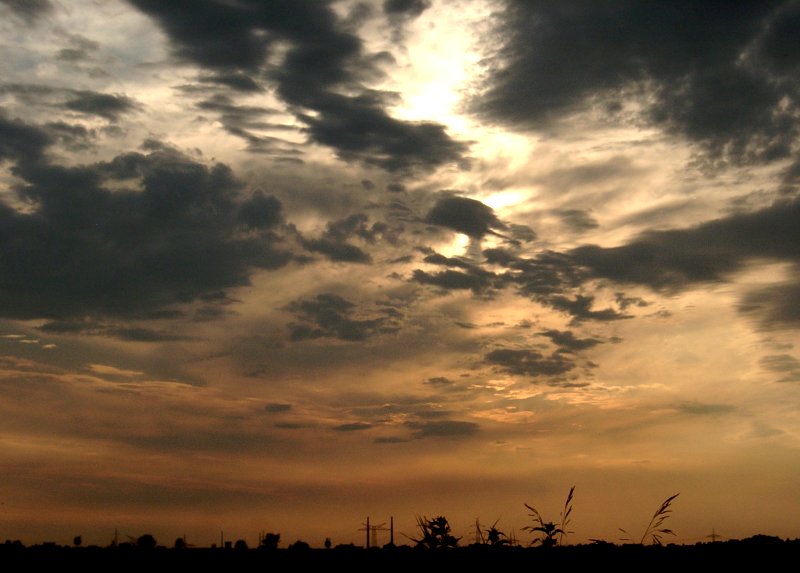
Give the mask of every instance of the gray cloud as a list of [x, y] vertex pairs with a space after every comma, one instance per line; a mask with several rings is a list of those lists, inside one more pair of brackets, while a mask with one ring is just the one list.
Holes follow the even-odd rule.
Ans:
[[599, 227], [597, 221], [584, 210], [574, 209], [557, 210], [555, 213], [570, 230], [577, 232], [585, 232]]
[[360, 431], [369, 429], [373, 426], [367, 423], [348, 423], [335, 426], [332, 428], [334, 431], [345, 432], [349, 432]]
[[69, 110], [91, 115], [97, 115], [102, 117], [111, 121], [116, 121], [123, 115], [135, 110], [138, 106], [135, 101], [125, 95], [100, 93], [87, 91], [77, 91], [71, 98], [64, 103], [65, 108]]
[[496, 274], [477, 268], [473, 268], [467, 272], [463, 272], [448, 270], [436, 273], [429, 273], [419, 269], [413, 270], [412, 280], [421, 284], [432, 285], [447, 290], [471, 290], [476, 294], [481, 294], [490, 291], [496, 284]]
[[251, 229], [269, 229], [278, 226], [282, 221], [282, 216], [281, 212], [282, 206], [279, 200], [272, 196], [267, 196], [261, 190], [257, 190], [250, 198], [241, 202], [238, 215], [241, 222], [245, 224]]
[[554, 308], [572, 316], [574, 321], [578, 322], [583, 320], [612, 321], [629, 318], [630, 316], [621, 313], [613, 309], [609, 308], [601, 310], [592, 310], [594, 300], [593, 296], [579, 294], [571, 299], [569, 297], [558, 295], [540, 299]]
[[75, 151], [79, 151], [93, 148], [96, 135], [95, 131], [80, 125], [74, 125], [59, 121], [46, 123], [42, 128], [50, 137], [55, 142], [67, 149]]
[[[235, 78], [233, 89], [240, 89], [243, 77], [264, 78], [275, 83], [277, 95], [290, 105], [297, 118], [305, 124], [305, 131], [313, 141], [333, 148], [346, 161], [361, 161], [391, 171], [435, 168], [442, 164], [463, 162], [468, 146], [449, 137], [441, 124], [430, 122], [410, 122], [393, 119], [385, 110], [395, 95], [364, 88], [365, 82], [381, 75], [378, 63], [389, 58], [388, 54], [368, 54], [360, 39], [345, 29], [328, 1], [299, 1], [279, 4], [245, 0], [234, 4], [215, 0], [192, 4], [191, 8], [181, 3], [167, 3], [150, 0], [129, 0], [133, 5], [153, 17], [171, 39], [176, 56], [201, 66], [212, 73], [221, 86]], [[271, 67], [267, 62], [278, 44], [288, 47], [279, 64]], [[187, 10], [191, 10], [191, 18], [187, 18]]]
[[53, 138], [46, 130], [26, 124], [18, 120], [7, 119], [0, 107], [0, 159], [4, 159], [27, 164], [39, 162], [46, 148], [53, 142]]
[[447, 257], [435, 252], [431, 252], [424, 257], [424, 262], [437, 265], [467, 269], [475, 269], [474, 265], [468, 261], [459, 257]]
[[641, 94], [644, 120], [698, 143], [709, 153], [738, 161], [755, 160], [768, 161], [785, 156], [797, 135], [798, 81], [796, 71], [800, 49], [793, 39], [798, 29], [798, 4], [792, 0], [707, 3], [700, 9], [690, 0], [661, 3], [626, 1], [609, 3], [578, 0], [560, 1], [505, 2], [498, 37], [503, 43], [496, 56], [494, 70], [488, 79], [488, 88], [473, 102], [475, 111], [483, 117], [517, 128], [537, 128], [552, 123], [592, 100], [602, 100], [613, 115], [619, 96]]
[[11, 9], [17, 15], [21, 17], [29, 23], [32, 23], [39, 18], [51, 12], [53, 8], [53, 3], [49, 0], [0, 0], [1, 3]]
[[116, 122], [125, 115], [140, 109], [140, 104], [133, 99], [123, 94], [110, 94], [88, 90], [82, 90], [52, 87], [35, 84], [0, 84], [0, 93], [12, 95], [26, 105], [31, 106], [55, 107], [86, 115], [95, 115], [103, 118], [111, 122]]
[[579, 268], [569, 256], [551, 251], [544, 251], [531, 258], [521, 256], [510, 250], [496, 248], [483, 251], [487, 263], [507, 268], [503, 276], [504, 281], [515, 286], [519, 294], [546, 303], [553, 295], [560, 295], [567, 289], [581, 285], [586, 279], [586, 273]]
[[434, 437], [465, 437], [474, 435], [479, 431], [480, 427], [478, 423], [450, 420], [440, 420], [442, 421], [421, 422], [411, 422], [407, 423], [408, 427], [414, 430], [412, 437], [415, 439], [422, 439]]
[[215, 84], [230, 88], [236, 91], [246, 93], [255, 93], [263, 91], [263, 88], [249, 75], [239, 72], [225, 73], [199, 77], [200, 81], [212, 84]]
[[[106, 162], [68, 168], [45, 161], [43, 153], [52, 139], [44, 130], [0, 117], [0, 156], [15, 161], [15, 173], [25, 183], [17, 188], [18, 197], [31, 206], [30, 212], [20, 212], [0, 202], [0, 306], [6, 316], [21, 318], [82, 319], [88, 315], [135, 316], [144, 309], [154, 311], [167, 309], [233, 287], [245, 285], [255, 268], [272, 269], [285, 265], [292, 257], [278, 248], [279, 238], [263, 226], [274, 226], [280, 218], [280, 202], [257, 197], [241, 202], [242, 185], [227, 166], [219, 163], [210, 168], [166, 147], [149, 153], [126, 153]], [[241, 218], [263, 225], [248, 234]], [[125, 181], [126, 189], [111, 191], [106, 184]], [[118, 336], [136, 336], [119, 331]]]
[[696, 402], [686, 402], [677, 406], [679, 411], [686, 414], [702, 416], [709, 415], [727, 414], [736, 410], [734, 406], [726, 404], [708, 404]]
[[[532, 258], [523, 257], [508, 249], [494, 248], [483, 251], [486, 264], [505, 267], [506, 271], [502, 273], [494, 273], [463, 259], [455, 257], [446, 257], [431, 251], [423, 260], [428, 263], [457, 268], [463, 270], [448, 270], [432, 273], [419, 269], [413, 271], [411, 280], [423, 284], [435, 286], [445, 290], [470, 290], [477, 295], [493, 295], [495, 291], [511, 286], [516, 288], [518, 294], [570, 315], [575, 323], [586, 320], [601, 321], [613, 321], [631, 317], [612, 308], [594, 310], [594, 295], [572, 294], [574, 290], [584, 284], [591, 276], [568, 255], [545, 251]], [[620, 307], [629, 306], [619, 295]]]
[[800, 182], [800, 158], [796, 158], [792, 163], [785, 171], [782, 178], [781, 192], [786, 195], [790, 195], [796, 193], [798, 189], [798, 185]]
[[765, 356], [760, 359], [759, 363], [764, 369], [781, 374], [782, 378], [777, 381], [782, 382], [800, 382], [800, 360], [788, 354], [782, 354], [780, 355], [773, 355]]
[[449, 387], [455, 384], [455, 382], [445, 377], [435, 377], [425, 380], [424, 384], [430, 385], [436, 387]]
[[292, 406], [291, 404], [283, 403], [269, 403], [264, 406], [264, 411], [270, 413], [282, 413], [291, 410]]
[[83, 50], [75, 48], [64, 48], [59, 50], [56, 56], [57, 60], [70, 63], [76, 63], [90, 59], [89, 55], [86, 50]]
[[425, 222], [436, 225], [446, 227], [473, 238], [479, 239], [488, 234], [498, 234], [494, 229], [506, 230], [506, 225], [499, 220], [491, 208], [477, 200], [443, 193], [425, 217]]
[[746, 315], [755, 317], [761, 329], [766, 330], [785, 328], [797, 328], [800, 324], [800, 285], [796, 280], [785, 283], [762, 288], [748, 293], [744, 295], [738, 306], [738, 310]]
[[800, 226], [796, 225], [800, 217], [800, 200], [776, 202], [768, 208], [751, 213], [737, 214], [707, 222], [688, 229], [652, 232], [646, 233], [624, 246], [609, 248], [594, 246], [579, 247], [569, 252], [570, 257], [577, 263], [588, 268], [595, 276], [609, 278], [623, 283], [642, 284], [658, 290], [673, 290], [704, 282], [722, 282], [728, 274], [741, 269], [750, 259], [769, 258], [800, 263]]
[[563, 375], [575, 368], [575, 363], [562, 353], [555, 352], [549, 356], [545, 356], [535, 350], [525, 349], [498, 348], [487, 353], [484, 358], [487, 363], [498, 368], [502, 371], [515, 375], [537, 378], [541, 376], [556, 377]]
[[582, 339], [576, 338], [572, 331], [561, 331], [552, 329], [540, 332], [541, 335], [548, 338], [563, 351], [573, 352], [587, 349], [603, 343], [603, 341], [595, 338], [586, 338]]
[[371, 263], [370, 255], [348, 241], [354, 237], [368, 244], [375, 244], [378, 239], [383, 239], [392, 244], [396, 244], [402, 231], [402, 227], [392, 227], [379, 221], [368, 226], [368, 218], [365, 214], [356, 213], [339, 220], [330, 222], [326, 225], [326, 229], [320, 237], [311, 239], [307, 238], [301, 238], [301, 242], [308, 250], [326, 255], [330, 259], [334, 261], [361, 263]]
[[399, 15], [407, 17], [417, 17], [430, 7], [431, 3], [430, 0], [384, 0], [383, 5], [384, 12], [389, 15]]
[[375, 335], [395, 332], [398, 328], [394, 321], [384, 313], [379, 317], [361, 319], [353, 317], [357, 312], [354, 304], [338, 295], [330, 293], [322, 293], [312, 299], [298, 300], [287, 305], [286, 310], [293, 312], [301, 322], [289, 324], [291, 339], [295, 341], [320, 338], [336, 338], [347, 341], [361, 341]]

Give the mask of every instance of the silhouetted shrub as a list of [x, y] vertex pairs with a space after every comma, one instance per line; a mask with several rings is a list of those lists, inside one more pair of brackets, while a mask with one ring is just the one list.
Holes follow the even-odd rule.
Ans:
[[156, 548], [157, 542], [153, 535], [149, 534], [145, 534], [136, 539], [136, 544], [137, 548], [142, 549], [151, 549]]

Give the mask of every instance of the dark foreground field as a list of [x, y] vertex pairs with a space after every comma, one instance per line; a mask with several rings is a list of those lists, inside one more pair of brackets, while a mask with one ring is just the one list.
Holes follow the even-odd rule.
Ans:
[[800, 561], [800, 540], [782, 540], [772, 537], [756, 536], [745, 540], [689, 545], [646, 546], [636, 545], [617, 545], [602, 543], [549, 548], [497, 547], [477, 545], [441, 550], [430, 550], [405, 546], [367, 549], [343, 545], [332, 549], [276, 549], [164, 548], [143, 549], [135, 547], [68, 547], [49, 544], [26, 547], [12, 544], [0, 545], [0, 571], [134, 571], [145, 573], [160, 571], [200, 572], [271, 571], [369, 571], [375, 573], [390, 571], [483, 572], [550, 571], [554, 569], [565, 571], [673, 571], [681, 573], [688, 567], [692, 571], [739, 571], [749, 567], [756, 570], [777, 565], [796, 566]]

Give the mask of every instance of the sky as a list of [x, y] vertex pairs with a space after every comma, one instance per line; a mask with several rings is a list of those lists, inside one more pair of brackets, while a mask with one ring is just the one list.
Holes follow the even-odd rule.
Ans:
[[417, 517], [445, 516], [463, 545], [492, 524], [524, 545], [534, 540], [527, 504], [557, 523], [569, 489], [575, 487], [568, 543], [640, 537], [661, 501], [676, 493], [668, 523], [677, 544], [765, 535], [800, 537], [800, 2], [790, 1], [273, 0], [0, 0], [0, 472], [0, 539], [105, 545], [149, 533], [168, 546], [179, 536], [198, 546], [279, 532], [282, 544], [364, 543], [363, 523], [395, 525], [395, 543], [414, 543]]

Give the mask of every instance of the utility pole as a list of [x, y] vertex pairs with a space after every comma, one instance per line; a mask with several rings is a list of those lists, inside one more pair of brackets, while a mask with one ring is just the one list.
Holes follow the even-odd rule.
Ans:
[[365, 523], [363, 528], [359, 529], [365, 531], [366, 541], [366, 548], [369, 549], [370, 547], [370, 521], [369, 516], [368, 516]]
[[[358, 529], [358, 531], [365, 531], [366, 541], [366, 548], [368, 549], [373, 546], [378, 547], [377, 536], [377, 531], [386, 531], [385, 522], [377, 525], [371, 525], [369, 517], [367, 517], [366, 523], [361, 525], [364, 527]], [[390, 541], [393, 545], [394, 536], [393, 535], [393, 516], [391, 519], [391, 527], [389, 528], [390, 534]]]

